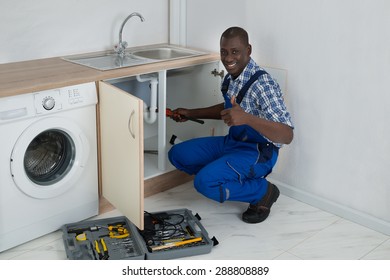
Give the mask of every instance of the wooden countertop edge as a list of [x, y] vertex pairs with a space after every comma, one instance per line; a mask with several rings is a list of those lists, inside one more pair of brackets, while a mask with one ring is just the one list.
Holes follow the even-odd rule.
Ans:
[[140, 74], [156, 72], [164, 70], [177, 69], [219, 60], [219, 54], [213, 53], [189, 58], [153, 63], [144, 65], [104, 71], [97, 70], [70, 62], [64, 60], [59, 57], [17, 62], [4, 64], [0, 64], [0, 98], [4, 97], [45, 90], [78, 84], [103, 80], [118, 78]]

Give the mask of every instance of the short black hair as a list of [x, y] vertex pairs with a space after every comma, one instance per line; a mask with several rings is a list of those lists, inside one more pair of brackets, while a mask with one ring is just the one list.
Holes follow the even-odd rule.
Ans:
[[247, 31], [240, 27], [234, 26], [227, 29], [223, 32], [221, 36], [221, 41], [223, 37], [224, 38], [229, 39], [235, 37], [239, 37], [242, 42], [246, 45], [249, 45], [249, 37]]

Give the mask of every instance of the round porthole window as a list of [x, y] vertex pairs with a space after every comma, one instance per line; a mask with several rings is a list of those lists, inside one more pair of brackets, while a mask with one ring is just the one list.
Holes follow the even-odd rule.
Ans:
[[61, 118], [45, 118], [34, 123], [24, 130], [16, 142], [12, 151], [10, 162], [11, 175], [16, 186], [27, 195], [36, 198], [45, 199], [55, 197], [64, 193], [74, 187], [83, 173], [85, 164], [88, 160], [90, 147], [87, 138], [79, 126], [74, 122]]
[[54, 130], [49, 130], [42, 132], [34, 138], [28, 146], [24, 158], [24, 168], [29, 179], [36, 184], [45, 186], [54, 184], [59, 181], [68, 173], [72, 166], [75, 158], [75, 146], [71, 138], [64, 131]]

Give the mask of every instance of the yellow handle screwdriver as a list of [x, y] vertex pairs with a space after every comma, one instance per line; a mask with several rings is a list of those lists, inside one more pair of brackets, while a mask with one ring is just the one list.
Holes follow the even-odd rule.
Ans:
[[195, 237], [197, 238], [184, 239], [186, 240], [171, 243], [169, 244], [162, 245], [154, 247], [151, 247], [151, 250], [154, 251], [162, 250], [171, 248], [184, 245], [193, 243], [202, 241], [202, 237]]

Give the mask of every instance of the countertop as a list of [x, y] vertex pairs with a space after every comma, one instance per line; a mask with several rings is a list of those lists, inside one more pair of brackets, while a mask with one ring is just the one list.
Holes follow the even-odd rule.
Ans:
[[3, 64], [0, 64], [0, 98], [10, 96], [56, 88], [83, 83], [122, 77], [131, 76], [139, 74], [148, 73], [191, 66], [219, 60], [219, 54], [215, 53], [211, 53], [194, 57], [173, 60], [148, 64], [139, 66], [135, 66], [112, 70], [103, 71], [97, 70], [70, 62], [66, 61], [59, 57], [41, 59]]

